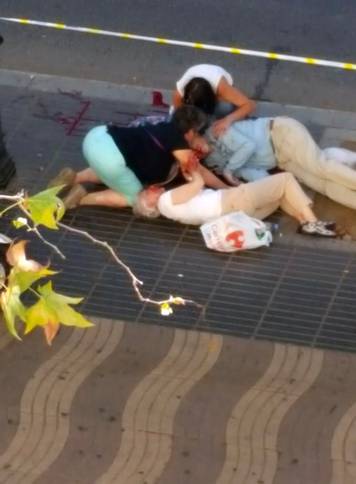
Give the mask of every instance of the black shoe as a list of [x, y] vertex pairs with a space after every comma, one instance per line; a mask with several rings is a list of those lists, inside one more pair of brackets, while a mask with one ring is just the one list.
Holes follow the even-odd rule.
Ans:
[[333, 222], [315, 221], [317, 222], [307, 222], [300, 225], [298, 232], [302, 234], [309, 235], [324, 237], [335, 238], [337, 235], [335, 231], [330, 228], [332, 227], [336, 227], [336, 224]]

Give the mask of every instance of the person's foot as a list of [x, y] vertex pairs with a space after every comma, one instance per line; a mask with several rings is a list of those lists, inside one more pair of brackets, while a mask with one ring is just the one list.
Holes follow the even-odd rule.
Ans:
[[65, 207], [67, 210], [75, 208], [79, 206], [82, 198], [87, 195], [87, 191], [86, 190], [82, 185], [78, 184], [77, 184], [72, 187], [68, 193], [63, 199], [63, 203]]
[[66, 167], [61, 170], [53, 179], [52, 178], [46, 187], [50, 188], [63, 185], [67, 187], [73, 185], [76, 176], [76, 172], [72, 169], [68, 167]]
[[333, 222], [315, 221], [317, 222], [308, 222], [301, 224], [298, 230], [299, 233], [307, 235], [311, 235], [316, 236], [333, 238], [337, 236], [337, 233], [330, 228], [335, 226], [336, 224]]

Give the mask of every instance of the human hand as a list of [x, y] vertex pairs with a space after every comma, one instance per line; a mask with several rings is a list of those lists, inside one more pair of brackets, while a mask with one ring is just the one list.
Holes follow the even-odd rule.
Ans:
[[230, 126], [231, 125], [231, 121], [226, 117], [225, 118], [215, 121], [212, 125], [212, 132], [215, 138], [217, 138], [225, 133]]
[[186, 180], [190, 181], [191, 179], [191, 174], [192, 172], [197, 170], [199, 163], [199, 159], [195, 151], [194, 150], [190, 150], [187, 157], [181, 165], [181, 170], [183, 175]]

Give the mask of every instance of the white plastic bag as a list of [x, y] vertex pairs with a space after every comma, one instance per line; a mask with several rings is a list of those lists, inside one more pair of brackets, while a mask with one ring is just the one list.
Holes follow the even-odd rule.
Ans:
[[210, 222], [204, 224], [200, 227], [206, 246], [211, 249], [222, 252], [231, 252], [257, 248], [263, 246], [269, 246], [272, 241], [272, 234], [264, 222], [250, 217], [240, 210], [223, 216]]

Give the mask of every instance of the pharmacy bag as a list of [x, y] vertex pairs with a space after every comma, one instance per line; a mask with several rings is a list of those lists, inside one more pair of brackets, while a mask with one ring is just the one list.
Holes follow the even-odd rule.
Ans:
[[207, 247], [213, 250], [224, 252], [230, 252], [253, 249], [263, 246], [269, 246], [272, 241], [272, 236], [271, 232], [264, 222], [248, 216], [242, 211], [232, 213], [228, 214], [201, 225], [200, 229]]

